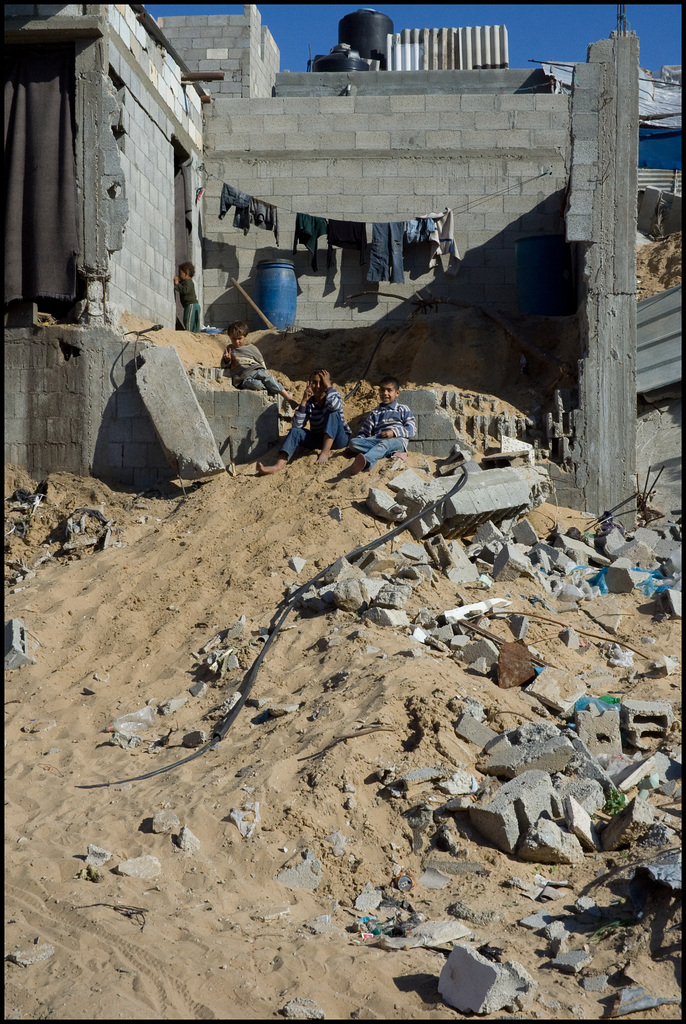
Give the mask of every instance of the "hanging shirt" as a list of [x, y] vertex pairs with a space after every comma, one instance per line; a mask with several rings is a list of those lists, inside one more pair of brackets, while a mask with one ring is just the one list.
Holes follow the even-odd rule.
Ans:
[[419, 218], [406, 221], [405, 240], [408, 244], [422, 242], [427, 242], [431, 240], [431, 235], [435, 228], [435, 222], [430, 218]]
[[366, 263], [367, 240], [366, 231], [366, 224], [362, 222], [352, 222], [337, 220], [328, 220], [327, 225], [328, 244], [327, 269], [333, 266], [333, 246], [360, 251], [360, 267]]
[[385, 222], [373, 224], [371, 252], [367, 280], [374, 282], [389, 280], [393, 283], [404, 284], [403, 245], [403, 240], [406, 222]]
[[277, 207], [261, 199], [252, 198], [250, 204], [250, 220], [257, 226], [265, 229], [274, 231], [275, 239], [277, 245], [279, 244], [278, 227], [278, 214]]
[[449, 254], [449, 263], [446, 272], [454, 276], [459, 271], [460, 257], [454, 239], [454, 226], [453, 213], [450, 208], [446, 208], [443, 213], [426, 215], [435, 222], [435, 229], [430, 235], [430, 240], [432, 244], [432, 250], [429, 265], [431, 269], [438, 265], [440, 255]]
[[249, 213], [252, 197], [228, 184], [224, 183], [221, 194], [219, 219], [223, 219], [226, 213], [232, 206], [236, 207], [233, 223], [234, 227], [243, 228], [244, 234], [248, 234], [250, 219]]
[[317, 246], [319, 237], [327, 234], [327, 224], [326, 219], [306, 214], [296, 213], [295, 232], [293, 246], [293, 254], [295, 254], [298, 242], [305, 245], [313, 255], [311, 266], [314, 272], [318, 271], [317, 259]]

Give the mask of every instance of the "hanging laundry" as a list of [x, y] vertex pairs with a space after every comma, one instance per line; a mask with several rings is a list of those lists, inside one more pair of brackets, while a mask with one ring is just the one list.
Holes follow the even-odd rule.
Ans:
[[405, 242], [409, 244], [421, 242], [427, 242], [431, 240], [431, 235], [435, 228], [435, 222], [430, 218], [418, 218], [406, 221], [405, 238]]
[[278, 226], [278, 214], [277, 207], [263, 200], [252, 198], [250, 204], [250, 220], [258, 227], [274, 231], [276, 244], [279, 245]]
[[219, 219], [223, 219], [228, 210], [234, 205], [236, 209], [233, 223], [234, 227], [242, 228], [245, 236], [248, 233], [250, 221], [249, 212], [252, 197], [234, 187], [224, 183], [221, 194]]
[[452, 209], [446, 207], [443, 213], [433, 213], [425, 216], [435, 221], [435, 229], [430, 235], [430, 240], [432, 244], [432, 250], [429, 265], [431, 269], [438, 265], [440, 255], [449, 255], [449, 261], [446, 273], [453, 275], [457, 274], [461, 260], [454, 239], [454, 222]]
[[374, 282], [389, 280], [393, 283], [404, 284], [403, 245], [403, 239], [406, 227], [406, 221], [390, 222], [374, 223], [372, 230], [372, 243], [367, 280]]
[[317, 258], [317, 247], [319, 237], [327, 234], [327, 223], [325, 218], [304, 214], [296, 213], [295, 232], [293, 246], [293, 254], [295, 254], [298, 242], [305, 245], [313, 255], [311, 266], [314, 272], [318, 271]]
[[328, 220], [327, 225], [328, 245], [327, 268], [331, 268], [333, 264], [333, 246], [347, 249], [360, 250], [360, 267], [366, 263], [367, 239], [365, 222], [350, 222], [338, 220]]

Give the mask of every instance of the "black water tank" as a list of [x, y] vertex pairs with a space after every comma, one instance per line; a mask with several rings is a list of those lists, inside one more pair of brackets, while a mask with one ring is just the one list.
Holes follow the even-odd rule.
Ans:
[[362, 59], [357, 51], [351, 49], [347, 46], [339, 45], [332, 49], [328, 55], [315, 55], [312, 68], [313, 72], [332, 72], [369, 71], [369, 65], [367, 61]]
[[387, 70], [387, 35], [394, 32], [393, 22], [389, 17], [372, 9], [361, 9], [344, 17], [339, 23], [339, 43], [347, 43], [365, 59], [379, 61], [381, 70]]

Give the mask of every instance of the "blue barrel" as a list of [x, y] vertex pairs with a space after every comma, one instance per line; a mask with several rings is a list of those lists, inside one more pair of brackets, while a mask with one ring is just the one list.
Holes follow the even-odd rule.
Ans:
[[[263, 313], [277, 328], [282, 329], [295, 324], [297, 301], [297, 281], [293, 263], [286, 260], [263, 261], [258, 264], [255, 285], [253, 291], [253, 300]], [[264, 322], [253, 312], [252, 319], [259, 329], [264, 329]]]
[[576, 307], [574, 292], [570, 248], [563, 235], [543, 235], [519, 239], [515, 244], [517, 305], [520, 312], [548, 316], [562, 316], [574, 314]]

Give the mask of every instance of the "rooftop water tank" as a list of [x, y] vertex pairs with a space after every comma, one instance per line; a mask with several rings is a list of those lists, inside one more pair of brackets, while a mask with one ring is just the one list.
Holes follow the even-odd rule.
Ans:
[[313, 72], [332, 72], [369, 71], [369, 65], [367, 61], [362, 59], [356, 50], [351, 49], [349, 45], [343, 45], [339, 44], [333, 48], [328, 55], [319, 55], [315, 56], [312, 67]]
[[394, 31], [392, 20], [387, 16], [372, 9], [360, 9], [341, 19], [339, 23], [339, 43], [347, 43], [364, 59], [379, 61], [380, 69], [387, 70], [387, 36]]

